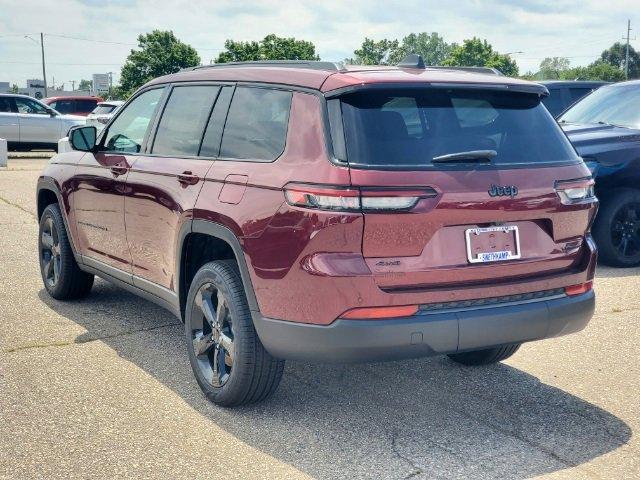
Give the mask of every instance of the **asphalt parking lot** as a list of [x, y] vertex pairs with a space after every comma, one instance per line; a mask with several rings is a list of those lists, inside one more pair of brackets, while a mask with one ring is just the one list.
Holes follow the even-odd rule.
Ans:
[[525, 345], [516, 355], [501, 365], [479, 368], [461, 367], [441, 357], [383, 364], [334, 366], [288, 363], [278, 393], [267, 403], [233, 410], [220, 409], [206, 401], [192, 377], [178, 321], [163, 309], [99, 280], [89, 298], [73, 304], [54, 301], [45, 294], [38, 271], [36, 251], [35, 184], [46, 159], [9, 159], [9, 168], [0, 172], [0, 479], [61, 478], [288, 478], [392, 479], [473, 478], [640, 478], [640, 351], [640, 270], [599, 269], [597, 278], [598, 312], [586, 330], [576, 335]]

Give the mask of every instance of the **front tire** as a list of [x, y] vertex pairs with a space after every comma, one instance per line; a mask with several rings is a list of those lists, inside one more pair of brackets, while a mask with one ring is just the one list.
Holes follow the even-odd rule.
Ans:
[[512, 356], [520, 348], [521, 344], [511, 344], [504, 346], [480, 350], [453, 354], [449, 354], [448, 357], [455, 362], [468, 366], [474, 366], [487, 365], [499, 362]]
[[593, 235], [599, 250], [599, 256], [601, 263], [611, 266], [626, 268], [640, 266], [640, 191], [629, 189], [620, 189], [616, 194], [604, 197], [593, 227]]
[[217, 405], [231, 407], [264, 400], [274, 393], [282, 377], [284, 361], [276, 359], [265, 350], [255, 330], [237, 265], [232, 261], [226, 260], [207, 263], [196, 274], [191, 284], [186, 304], [185, 331], [189, 360], [198, 384], [208, 399]]
[[40, 270], [45, 288], [51, 297], [60, 300], [68, 300], [81, 298], [86, 296], [90, 293], [94, 280], [94, 276], [82, 271], [75, 260], [62, 215], [59, 208], [58, 204], [51, 204], [45, 208], [40, 220], [38, 246]]

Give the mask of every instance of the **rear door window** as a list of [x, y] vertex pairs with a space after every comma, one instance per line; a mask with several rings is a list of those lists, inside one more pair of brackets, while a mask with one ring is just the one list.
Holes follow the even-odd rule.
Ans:
[[292, 96], [292, 92], [263, 88], [237, 87], [230, 106], [225, 126], [221, 145], [220, 156], [224, 158], [235, 159], [248, 159], [260, 161], [273, 161], [284, 151]]
[[173, 88], [159, 123], [153, 147], [151, 153], [167, 156], [194, 156], [198, 155], [204, 131], [216, 99], [220, 90], [219, 86], [181, 86]]
[[448, 168], [451, 164], [432, 162], [433, 157], [478, 150], [494, 150], [497, 154], [490, 162], [495, 165], [540, 164], [577, 160], [577, 155], [557, 124], [542, 105], [536, 95], [504, 91], [451, 89], [406, 89], [402, 90], [359, 91], [342, 97], [342, 111], [348, 161], [350, 165], [374, 166], [397, 168]]
[[569, 88], [570, 105], [576, 102], [592, 91], [592, 88]]
[[74, 111], [76, 112], [87, 113], [91, 112], [95, 107], [97, 103], [97, 100], [87, 99], [75, 99], [75, 107]]
[[75, 112], [75, 101], [70, 99], [64, 99], [62, 100], [58, 100], [50, 104], [52, 108], [63, 114], [69, 114]]

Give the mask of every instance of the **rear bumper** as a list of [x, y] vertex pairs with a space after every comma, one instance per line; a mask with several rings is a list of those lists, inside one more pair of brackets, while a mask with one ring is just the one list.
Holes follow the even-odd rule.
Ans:
[[351, 320], [339, 319], [328, 326], [322, 326], [270, 319], [255, 314], [254, 323], [258, 334], [264, 346], [273, 356], [285, 359], [330, 363], [345, 363], [392, 360], [458, 352], [486, 348], [505, 344], [525, 342], [569, 334], [582, 330], [592, 317], [595, 307], [595, 293], [591, 291], [577, 296], [562, 296], [536, 301], [490, 307], [428, 313], [420, 313], [411, 317], [382, 320]]

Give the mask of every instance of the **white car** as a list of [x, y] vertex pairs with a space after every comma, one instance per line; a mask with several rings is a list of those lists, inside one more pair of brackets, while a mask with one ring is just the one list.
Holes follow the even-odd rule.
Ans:
[[26, 150], [39, 148], [46, 149], [57, 149], [58, 140], [66, 136], [69, 129], [73, 126], [86, 124], [86, 117], [71, 115], [64, 115], [35, 99], [25, 95], [7, 94], [0, 94], [0, 138], [7, 139], [9, 150]]
[[94, 110], [86, 117], [86, 124], [95, 126], [99, 132], [111, 119], [119, 108], [126, 102], [122, 101], [105, 101], [103, 102], [99, 102]]

